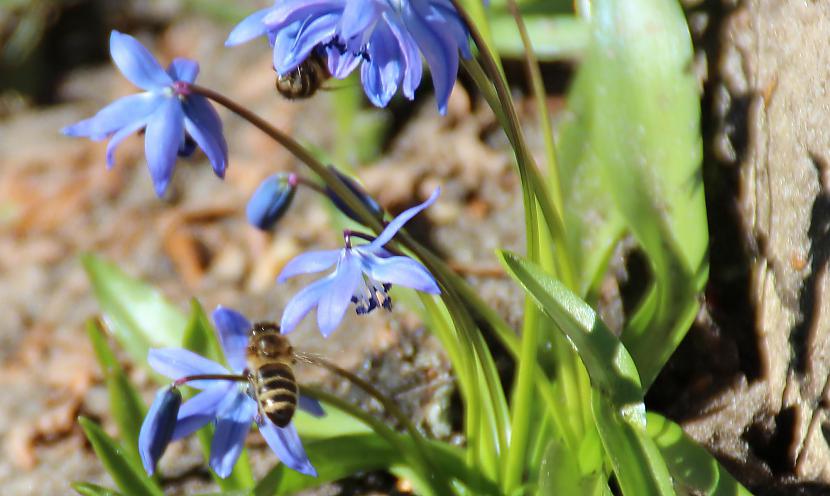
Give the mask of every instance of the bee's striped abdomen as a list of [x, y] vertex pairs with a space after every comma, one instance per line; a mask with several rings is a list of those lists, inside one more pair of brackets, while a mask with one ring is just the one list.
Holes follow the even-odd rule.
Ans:
[[292, 369], [288, 364], [277, 362], [262, 365], [256, 372], [256, 378], [257, 398], [262, 412], [278, 427], [284, 427], [288, 425], [296, 409], [299, 391]]

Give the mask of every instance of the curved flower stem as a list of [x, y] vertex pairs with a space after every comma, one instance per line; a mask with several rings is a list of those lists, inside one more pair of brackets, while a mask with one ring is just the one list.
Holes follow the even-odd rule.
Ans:
[[249, 381], [248, 376], [239, 374], [199, 374], [183, 377], [175, 380], [171, 385], [171, 387], [178, 387], [190, 382], [200, 380], [223, 380], [241, 382], [245, 382]]
[[311, 190], [324, 196], [328, 197], [326, 190], [318, 184], [311, 180], [305, 177], [298, 175], [296, 175], [297, 184], [305, 187]]
[[284, 147], [296, 157], [303, 162], [327, 184], [331, 187], [334, 193], [344, 201], [350, 209], [356, 213], [367, 226], [378, 231], [383, 227], [382, 221], [373, 215], [367, 207], [349, 189], [334, 173], [295, 140], [270, 124], [258, 115], [245, 107], [224, 95], [211, 89], [197, 85], [190, 84], [190, 91], [210, 99], [235, 113], [255, 126]]

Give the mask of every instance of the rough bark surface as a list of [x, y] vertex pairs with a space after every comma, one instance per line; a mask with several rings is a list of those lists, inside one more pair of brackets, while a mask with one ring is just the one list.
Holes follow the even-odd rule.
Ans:
[[707, 134], [707, 196], [712, 234], [712, 275], [705, 308], [685, 346], [702, 354], [703, 365], [673, 365], [667, 375], [687, 371], [685, 400], [666, 410], [677, 417], [692, 436], [710, 447], [742, 481], [759, 494], [830, 494], [830, 451], [824, 432], [828, 430], [827, 394], [830, 365], [830, 277], [827, 266], [830, 250], [830, 132], [830, 94], [828, 88], [830, 4], [823, 2], [753, 0], [734, 5], [712, 1], [690, 9], [690, 25], [698, 31], [700, 45], [707, 50], [709, 78], [704, 105], [713, 131]]

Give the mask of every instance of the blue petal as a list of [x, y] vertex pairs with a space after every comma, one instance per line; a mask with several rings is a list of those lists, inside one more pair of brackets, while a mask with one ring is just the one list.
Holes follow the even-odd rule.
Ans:
[[[333, 13], [320, 16], [305, 22], [300, 29], [289, 48], [287, 53], [283, 56], [281, 51], [275, 50], [274, 67], [278, 74], [285, 74], [296, 68], [301, 62], [305, 60], [316, 46], [329, 41], [334, 37], [339, 19], [337, 14]], [[283, 58], [277, 59], [278, 54]]]
[[147, 92], [143, 92], [117, 99], [99, 111], [92, 117], [66, 127], [61, 130], [66, 135], [78, 137], [86, 137], [96, 140], [103, 140], [120, 129], [140, 121], [144, 122], [164, 100], [163, 96]]
[[175, 58], [168, 67], [168, 73], [174, 81], [181, 81], [193, 84], [199, 72], [199, 63], [193, 60], [185, 58]]
[[146, 127], [147, 122], [144, 120], [138, 120], [122, 128], [113, 135], [107, 145], [105, 156], [108, 170], [114, 166], [114, 155], [117, 147], [123, 139], [133, 134]]
[[177, 418], [177, 422], [171, 439], [177, 440], [188, 436], [213, 420], [217, 417], [219, 408], [223, 401], [231, 394], [236, 394], [238, 387], [236, 383], [229, 381], [215, 381], [212, 386], [188, 400], [181, 406]]
[[164, 102], [149, 119], [146, 129], [145, 140], [145, 153], [149, 170], [158, 196], [163, 195], [172, 176], [177, 157], [177, 151], [184, 137], [184, 115], [180, 101], [172, 97]]
[[317, 307], [317, 318], [320, 331], [324, 337], [328, 337], [337, 327], [341, 321], [359, 284], [363, 282], [359, 258], [345, 249], [334, 275], [334, 279], [330, 281], [328, 290], [321, 295]]
[[251, 324], [245, 316], [235, 310], [221, 306], [219, 306], [212, 312], [212, 319], [217, 330], [220, 342], [224, 351], [227, 360], [230, 366], [235, 372], [239, 373], [245, 369], [247, 365], [246, 360], [246, 351], [248, 344]]
[[[158, 373], [175, 380], [194, 375], [215, 374], [229, 374], [226, 368], [218, 363], [203, 357], [191, 351], [179, 348], [164, 348], [160, 349], [150, 349], [148, 355], [148, 364]], [[199, 389], [204, 389], [216, 384], [217, 380], [199, 380], [186, 383], [190, 386]]]
[[298, 401], [298, 408], [315, 417], [321, 417], [325, 416], [325, 412], [322, 406], [319, 401], [315, 399], [301, 394]]
[[138, 87], [147, 90], [158, 90], [171, 85], [173, 81], [168, 73], [164, 71], [150, 52], [133, 37], [114, 30], [111, 34], [110, 41], [110, 51], [113, 61], [125, 77]]
[[[347, 40], [356, 37], [362, 38], [365, 31], [371, 29], [379, 21], [381, 13], [381, 5], [373, 0], [368, 2], [351, 0], [347, 2], [342, 12], [338, 34], [342, 39]], [[361, 39], [358, 42], [362, 44], [366, 41]]]
[[381, 248], [393, 238], [397, 231], [401, 229], [406, 222], [426, 208], [433, 204], [437, 199], [440, 194], [440, 188], [439, 186], [426, 201], [414, 207], [409, 208], [400, 214], [391, 221], [374, 241], [372, 241], [364, 251], [373, 251]]
[[463, 58], [468, 59], [472, 58], [472, 53], [470, 48], [469, 33], [463, 21], [455, 9], [451, 2], [440, 0], [431, 4], [434, 11], [444, 19], [445, 23], [443, 24], [449, 31], [452, 35], [460, 50]]
[[244, 442], [257, 409], [255, 401], [240, 391], [226, 400], [220, 408], [210, 451], [210, 466], [221, 479], [229, 476], [244, 446]]
[[225, 42], [225, 46], [234, 46], [248, 41], [254, 38], [265, 34], [268, 30], [263, 21], [264, 17], [268, 14], [271, 8], [267, 8], [255, 12], [244, 19], [234, 27]]
[[423, 54], [430, 68], [439, 111], [442, 115], [446, 113], [447, 102], [458, 72], [458, 47], [451, 32], [446, 32], [447, 28], [439, 23], [429, 23], [425, 17], [426, 13], [416, 11], [421, 2], [404, 2], [403, 11], [404, 20], [408, 30], [416, 41]]
[[330, 44], [325, 46], [328, 69], [333, 78], [344, 79], [352, 72], [363, 59], [361, 55], [355, 54], [349, 51], [341, 51], [336, 45]]
[[384, 22], [377, 26], [367, 47], [369, 58], [361, 67], [361, 80], [366, 94], [372, 103], [380, 107], [385, 107], [396, 92], [403, 77], [402, 57], [395, 39], [389, 28]]
[[279, 428], [266, 419], [259, 426], [260, 432], [267, 443], [276, 454], [282, 463], [292, 469], [309, 476], [316, 477], [317, 473], [307, 456], [295, 427], [292, 423], [283, 428]]
[[219, 477], [225, 478], [230, 474], [244, 447], [244, 443], [257, 410], [256, 402], [246, 394], [237, 389], [233, 393], [226, 397], [219, 406], [214, 435], [212, 440], [209, 461], [210, 465]]
[[317, 17], [341, 10], [345, 7], [345, 0], [284, 0], [277, 3], [263, 19], [264, 24], [270, 29], [278, 29], [295, 22]]
[[289, 278], [302, 274], [315, 273], [327, 269], [336, 263], [340, 257], [342, 250], [326, 250], [322, 251], [314, 251], [301, 254], [295, 257], [286, 264], [277, 278], [278, 283], [283, 283]]
[[402, 256], [395, 256], [388, 258], [381, 258], [368, 253], [361, 253], [363, 271], [377, 281], [408, 287], [421, 291], [433, 294], [440, 294], [440, 289], [430, 272], [420, 263], [408, 257]]
[[183, 109], [185, 117], [185, 128], [205, 153], [212, 165], [215, 174], [220, 178], [224, 177], [227, 163], [228, 153], [227, 144], [223, 134], [223, 126], [218, 114], [206, 98], [200, 95], [189, 95], [184, 101]]
[[154, 400], [141, 426], [138, 441], [138, 448], [142, 462], [146, 472], [151, 475], [154, 473], [156, 464], [161, 457], [172, 438], [173, 431], [176, 424], [177, 413], [181, 404], [181, 393], [175, 388], [166, 387], [158, 391]]
[[289, 334], [299, 323], [318, 303], [323, 294], [329, 291], [329, 286], [335, 278], [336, 272], [309, 285], [293, 296], [284, 309], [280, 324], [282, 334]]
[[420, 52], [417, 45], [412, 37], [407, 31], [405, 27], [398, 22], [392, 22], [391, 19], [388, 23], [389, 28], [397, 41], [398, 47], [403, 57], [404, 74], [402, 87], [404, 96], [409, 99], [413, 99], [415, 89], [419, 86], [422, 76], [422, 65]]

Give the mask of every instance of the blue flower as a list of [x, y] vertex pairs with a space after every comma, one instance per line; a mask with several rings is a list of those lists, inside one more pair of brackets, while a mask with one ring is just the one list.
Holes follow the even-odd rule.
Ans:
[[[258, 407], [248, 390], [248, 384], [225, 379], [200, 379], [186, 382], [189, 386], [204, 390], [181, 405], [175, 418], [171, 414], [170, 398], [160, 392], [143, 423], [139, 439], [139, 449], [145, 468], [150, 474], [168, 442], [185, 437], [211, 422], [215, 422], [215, 430], [211, 446], [209, 461], [211, 467], [218, 476], [224, 478], [230, 474], [243, 448], [244, 442], [253, 421], [257, 423], [260, 432], [267, 443], [285, 465], [303, 474], [317, 476], [316, 471], [307, 456], [292, 422], [283, 428], [277, 427], [266, 416], [258, 414]], [[150, 349], [148, 363], [159, 373], [175, 380], [197, 375], [241, 375], [246, 367], [246, 352], [251, 324], [244, 316], [234, 310], [218, 307], [212, 315], [230, 370], [220, 364], [185, 349]], [[323, 415], [322, 407], [313, 399], [301, 395], [298, 407], [316, 416]]]
[[304, 288], [291, 299], [284, 310], [280, 325], [283, 333], [291, 332], [312, 308], [317, 307], [318, 326], [324, 337], [328, 337], [337, 327], [350, 303], [354, 303], [358, 314], [367, 313], [380, 306], [391, 310], [391, 300], [387, 294], [393, 283], [433, 294], [440, 294], [440, 289], [430, 272], [420, 263], [406, 256], [395, 256], [384, 248], [405, 223], [436, 200], [440, 192], [440, 187], [423, 203], [405, 211], [390, 222], [377, 238], [367, 244], [352, 246], [350, 237], [347, 232], [345, 249], [309, 252], [298, 256], [287, 263], [278, 278], [279, 283], [295, 275], [318, 272], [336, 264], [334, 272]]
[[177, 155], [186, 155], [193, 149], [189, 137], [204, 151], [218, 176], [224, 177], [228, 152], [219, 116], [206, 98], [189, 92], [188, 85], [193, 83], [199, 71], [198, 62], [183, 58], [174, 59], [165, 72], [147, 49], [131, 36], [113, 30], [110, 39], [110, 50], [113, 61], [125, 77], [145, 92], [120, 98], [99, 111], [95, 116], [64, 128], [62, 132], [68, 136], [87, 137], [97, 141], [110, 138], [106, 152], [107, 167], [113, 167], [115, 147], [128, 136], [145, 128], [145, 151], [147, 162], [157, 195], [163, 195], [173, 173]]
[[326, 57], [330, 74], [339, 80], [346, 77], [361, 64], [361, 79], [366, 94], [375, 105], [385, 107], [399, 88], [407, 98], [412, 99], [422, 77], [421, 53], [431, 70], [439, 110], [443, 115], [458, 71], [458, 51], [466, 58], [471, 58], [467, 29], [451, 2], [447, 0], [286, 0], [276, 2], [273, 7], [256, 12], [241, 22], [229, 35], [226, 45], [235, 45], [265, 34], [274, 48], [273, 57], [275, 69], [280, 75], [292, 71], [314, 51]]

